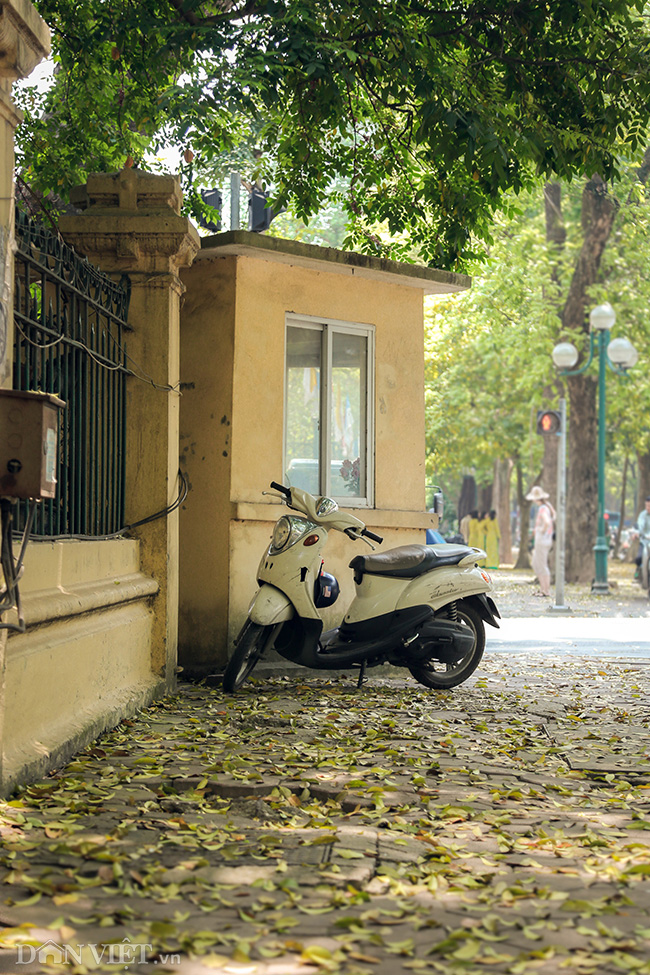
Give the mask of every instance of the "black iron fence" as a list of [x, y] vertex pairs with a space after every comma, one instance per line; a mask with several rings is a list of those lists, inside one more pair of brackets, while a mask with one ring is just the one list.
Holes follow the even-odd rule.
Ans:
[[[126, 404], [126, 352], [124, 338], [129, 300], [128, 278], [116, 283], [80, 257], [53, 232], [17, 210], [14, 306], [15, 335], [14, 388], [55, 393], [67, 403], [60, 420], [57, 497], [38, 505], [32, 533], [47, 536], [72, 535], [95, 536], [110, 534], [124, 526], [124, 471]], [[26, 518], [26, 505], [21, 505], [13, 523], [20, 530]]]

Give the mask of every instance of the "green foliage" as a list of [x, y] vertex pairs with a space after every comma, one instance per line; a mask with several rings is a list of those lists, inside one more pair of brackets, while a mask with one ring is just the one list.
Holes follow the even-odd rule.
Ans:
[[[537, 178], [597, 171], [606, 178], [616, 173], [616, 152], [622, 144], [634, 151], [643, 141], [650, 110], [650, 63], [642, 0], [556, 0], [537, 3], [438, 0], [425, 6], [417, 0], [242, 0], [227, 4], [208, 0], [37, 0], [37, 8], [52, 27], [57, 75], [46, 96], [25, 93], [26, 120], [18, 139], [27, 182], [62, 196], [90, 172], [120, 167], [130, 155], [139, 164], [147, 152], [171, 144], [194, 159], [184, 178], [201, 186], [201, 174], [213, 172], [223, 154], [255, 139], [264, 152], [259, 169], [283, 205], [291, 200], [296, 217], [306, 220], [324, 207], [334, 177], [346, 181], [345, 206], [353, 225], [346, 244], [373, 253], [410, 257], [414, 247], [422, 260], [451, 268], [476, 252], [476, 235], [490, 240], [492, 214], [504, 205], [504, 194], [521, 192]], [[388, 229], [389, 243], [377, 234], [378, 225]]]
[[541, 444], [534, 428], [535, 411], [542, 406], [543, 390], [554, 380], [550, 353], [557, 330], [558, 286], [552, 282], [554, 256], [545, 243], [541, 194], [528, 198], [522, 212], [511, 218], [497, 216], [493, 245], [486, 266], [468, 293], [437, 301], [427, 322], [426, 349], [427, 466], [431, 476], [442, 478], [465, 467], [475, 467], [478, 482], [491, 482], [494, 460], [506, 457], [540, 460]]
[[631, 340], [639, 354], [639, 361], [624, 380], [614, 380], [609, 372], [607, 384], [609, 449], [619, 447], [630, 456], [650, 453], [650, 387], [647, 381], [647, 370], [650, 356], [650, 283], [647, 270], [650, 257], [650, 190], [630, 174], [628, 180], [620, 185], [618, 196], [621, 206], [613, 237], [604, 255], [603, 268], [603, 284], [595, 297], [599, 300], [608, 300], [615, 309], [617, 320], [612, 331], [612, 337], [624, 336]]

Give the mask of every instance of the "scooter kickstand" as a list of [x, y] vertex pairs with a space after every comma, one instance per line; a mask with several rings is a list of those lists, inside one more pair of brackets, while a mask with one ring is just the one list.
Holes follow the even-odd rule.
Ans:
[[358, 679], [357, 684], [357, 689], [361, 689], [365, 677], [366, 661], [367, 660], [363, 659], [360, 665], [360, 670]]

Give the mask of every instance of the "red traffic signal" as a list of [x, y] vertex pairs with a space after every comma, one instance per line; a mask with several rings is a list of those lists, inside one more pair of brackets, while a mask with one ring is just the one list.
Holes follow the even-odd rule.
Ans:
[[545, 435], [548, 434], [561, 434], [561, 415], [559, 410], [543, 410], [537, 412], [537, 433]]

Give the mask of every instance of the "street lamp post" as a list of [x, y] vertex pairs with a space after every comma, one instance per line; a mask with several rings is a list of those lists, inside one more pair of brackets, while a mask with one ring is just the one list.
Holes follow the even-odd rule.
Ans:
[[609, 594], [607, 567], [609, 545], [606, 535], [605, 510], [605, 444], [606, 422], [606, 369], [608, 365], [617, 375], [624, 375], [638, 361], [638, 352], [627, 338], [617, 338], [610, 341], [610, 330], [616, 320], [615, 312], [608, 302], [594, 308], [590, 314], [590, 350], [587, 362], [578, 369], [573, 369], [578, 359], [578, 351], [572, 343], [566, 342], [559, 343], [553, 350], [553, 360], [562, 375], [570, 376], [584, 373], [592, 363], [597, 348], [599, 364], [598, 381], [598, 518], [596, 543], [594, 547], [595, 559], [595, 575], [591, 591], [596, 594]]

